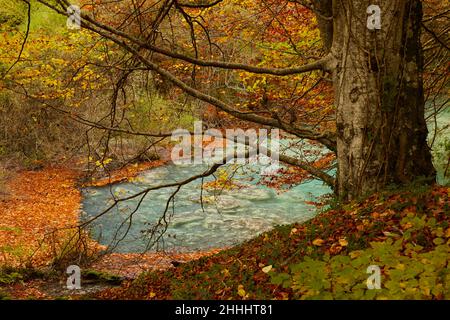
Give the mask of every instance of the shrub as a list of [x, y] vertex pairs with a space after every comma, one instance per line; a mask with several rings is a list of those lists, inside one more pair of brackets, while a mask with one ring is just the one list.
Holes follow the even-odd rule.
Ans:
[[[433, 250], [424, 253], [424, 248], [411, 242], [404, 242], [404, 237], [394, 242], [391, 238], [383, 242], [372, 242], [370, 248], [351, 252], [347, 255], [339, 255], [331, 257], [326, 255], [319, 259], [312, 259], [306, 256], [303, 262], [290, 266], [291, 273], [271, 273], [272, 284], [281, 285], [294, 291], [294, 297], [300, 299], [450, 299], [450, 246], [441, 238], [437, 238], [433, 241], [436, 245]], [[379, 266], [382, 272], [381, 281], [382, 288], [378, 290], [368, 290], [367, 281], [369, 275], [366, 268], [372, 265]]]

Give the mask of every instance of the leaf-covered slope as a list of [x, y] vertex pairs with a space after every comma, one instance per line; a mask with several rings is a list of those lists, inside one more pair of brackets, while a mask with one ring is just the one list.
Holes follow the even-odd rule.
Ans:
[[[449, 298], [449, 274], [450, 212], [449, 189], [445, 187], [416, 187], [399, 192], [374, 195], [364, 200], [327, 211], [307, 223], [279, 227], [248, 242], [214, 256], [185, 264], [164, 272], [149, 272], [119, 288], [102, 292], [97, 298], [110, 299], [243, 299], [332, 298], [338, 299], [353, 298], [417, 298], [434, 299]], [[366, 290], [367, 268], [371, 264], [379, 265], [382, 271], [382, 290]]]

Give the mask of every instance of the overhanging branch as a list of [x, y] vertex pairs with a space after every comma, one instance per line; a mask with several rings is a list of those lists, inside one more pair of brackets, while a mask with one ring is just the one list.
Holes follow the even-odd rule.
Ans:
[[[142, 48], [161, 54], [168, 57], [180, 60], [199, 66], [208, 67], [212, 67], [230, 70], [239, 70], [257, 74], [266, 74], [278, 76], [286, 76], [304, 73], [319, 70], [324, 70], [332, 56], [327, 56], [311, 63], [300, 66], [288, 68], [272, 68], [258, 67], [246, 64], [212, 60], [207, 60], [199, 59], [159, 47], [148, 42], [141, 40], [126, 33], [99, 22], [93, 19], [88, 15], [81, 13], [81, 15], [83, 22], [88, 22], [97, 27], [121, 38], [123, 38]], [[50, 4], [43, 0], [38, 0], [38, 1], [61, 14], [66, 15], [65, 12]], [[68, 5], [67, 1], [63, 0], [59, 1], [64, 1]], [[89, 28], [95, 32], [93, 29]]]

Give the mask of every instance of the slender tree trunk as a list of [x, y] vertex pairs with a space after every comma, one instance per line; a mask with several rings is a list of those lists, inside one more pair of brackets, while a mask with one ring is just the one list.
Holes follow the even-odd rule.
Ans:
[[[368, 1], [340, 0], [333, 3], [334, 27], [332, 54], [335, 58], [333, 67], [337, 114], [337, 145], [338, 164], [337, 191], [342, 198], [351, 199], [363, 194], [381, 189], [390, 184], [400, 184], [407, 183], [422, 176], [434, 181], [435, 173], [427, 140], [427, 127], [424, 119], [423, 66], [423, 57], [420, 41], [420, 27], [422, 16], [422, 9], [420, 0], [388, 0]], [[368, 15], [367, 8], [374, 3], [378, 4], [381, 9], [381, 30], [370, 30], [367, 26]]]

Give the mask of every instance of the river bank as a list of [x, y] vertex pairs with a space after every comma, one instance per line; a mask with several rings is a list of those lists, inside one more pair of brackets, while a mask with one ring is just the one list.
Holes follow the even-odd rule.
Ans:
[[[36, 171], [20, 171], [11, 176], [6, 182], [8, 193], [0, 201], [0, 266], [21, 267], [33, 267], [38, 268], [48, 266], [54, 258], [55, 250], [47, 242], [51, 234], [60, 230], [73, 230], [78, 225], [82, 198], [80, 187], [85, 187], [87, 183], [81, 184], [80, 180], [83, 176], [83, 171], [77, 168], [71, 169], [60, 167], [46, 167]], [[194, 253], [178, 254], [174, 253], [141, 255], [127, 255], [115, 254], [104, 256], [96, 262], [96, 266], [103, 271], [114, 272], [126, 277], [133, 277], [140, 271], [150, 268], [158, 269], [171, 267], [171, 261], [175, 260], [184, 262], [212, 252]], [[89, 186], [102, 186], [131, 179], [141, 172], [164, 164], [164, 160], [130, 165], [99, 179], [95, 179]], [[140, 262], [136, 263], [138, 257]]]

